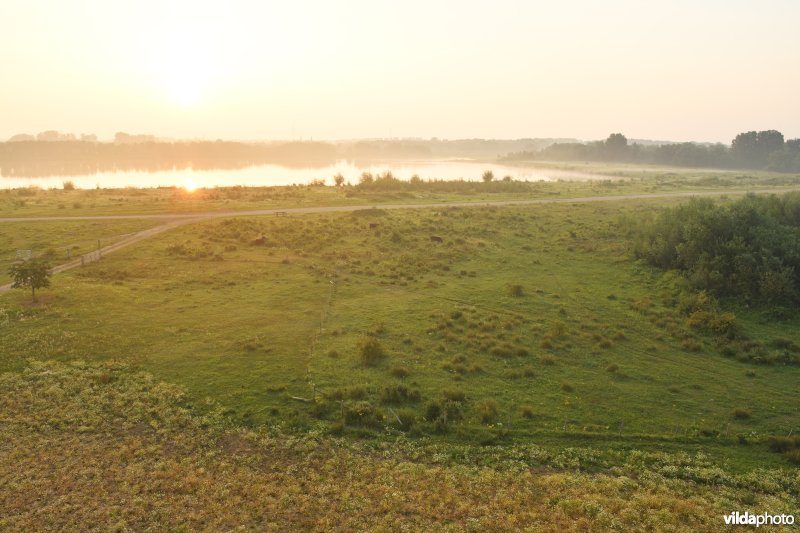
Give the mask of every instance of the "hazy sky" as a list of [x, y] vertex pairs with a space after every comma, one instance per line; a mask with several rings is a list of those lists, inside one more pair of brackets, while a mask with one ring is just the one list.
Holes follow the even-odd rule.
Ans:
[[56, 0], [1, 0], [0, 7], [0, 138], [52, 129], [71, 133], [93, 132], [105, 138], [117, 131], [165, 136], [233, 139], [394, 137], [501, 138], [561, 136], [594, 139], [618, 131], [634, 138], [728, 142], [739, 131], [776, 128], [789, 137], [800, 137], [800, 0], [543, 1], [329, 0], [282, 1]]

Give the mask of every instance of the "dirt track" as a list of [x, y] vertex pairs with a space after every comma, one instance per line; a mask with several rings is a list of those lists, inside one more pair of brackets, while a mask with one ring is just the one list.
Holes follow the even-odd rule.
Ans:
[[[378, 207], [382, 209], [422, 209], [429, 208], [529, 205], [564, 203], [578, 203], [691, 197], [706, 197], [742, 195], [749, 193], [769, 194], [787, 192], [800, 190], [797, 187], [755, 190], [713, 191], [687, 191], [670, 193], [642, 194], [523, 200], [454, 202], [419, 204], [395, 204], [338, 206], [291, 208], [277, 208], [245, 211], [209, 212], [182, 214], [101, 215], [91, 216], [8, 217], [0, 219], [0, 223], [15, 222], [145, 219], [164, 220], [168, 222], [136, 233], [100, 250], [101, 255], [108, 254], [145, 239], [182, 225], [215, 218], [274, 215], [279, 213], [296, 214], [357, 211]], [[78, 258], [67, 263], [56, 266], [51, 271], [55, 274], [81, 266], [82, 260]], [[10, 290], [12, 284], [0, 285], [0, 293]]]

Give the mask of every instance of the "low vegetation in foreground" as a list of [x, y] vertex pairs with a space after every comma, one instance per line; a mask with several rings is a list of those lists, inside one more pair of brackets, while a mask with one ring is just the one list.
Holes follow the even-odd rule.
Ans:
[[554, 457], [533, 445], [514, 447], [484, 447], [473, 456], [451, 449], [404, 441], [376, 445], [352, 443], [311, 434], [298, 437], [265, 430], [244, 430], [231, 425], [215, 408], [201, 415], [186, 406], [186, 391], [116, 362], [96, 363], [29, 362], [22, 371], [0, 375], [0, 477], [4, 480], [0, 498], [0, 528], [12, 530], [83, 529], [90, 525], [114, 530], [255, 528], [260, 530], [401, 529], [503, 530], [527, 528], [538, 530], [717, 530], [730, 509], [766, 509], [775, 514], [796, 512], [800, 482], [797, 473], [761, 470], [745, 476], [734, 476], [709, 465], [702, 455], [627, 453], [624, 465], [602, 474], [587, 473], [582, 464], [592, 449], [565, 449]]

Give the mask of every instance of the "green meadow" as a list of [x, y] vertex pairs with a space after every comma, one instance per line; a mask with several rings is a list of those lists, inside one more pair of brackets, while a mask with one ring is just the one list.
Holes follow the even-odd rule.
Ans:
[[[638, 220], [680, 198], [546, 205], [395, 210], [373, 209], [342, 213], [212, 219], [174, 229], [105, 257], [102, 261], [56, 276], [35, 305], [22, 290], [0, 296], [1, 369], [19, 372], [30, 358], [69, 361], [121, 361], [188, 390], [187, 404], [201, 411], [217, 405], [241, 426], [381, 441], [408, 439], [464, 445], [509, 445], [532, 442], [556, 449], [578, 445], [598, 451], [597, 467], [613, 464], [612, 451], [633, 449], [707, 454], [734, 471], [789, 464], [767, 449], [766, 438], [797, 429], [797, 366], [747, 364], [724, 354], [717, 339], [690, 326], [673, 303], [683, 289], [679, 278], [634, 260], [629, 235]], [[121, 235], [158, 221], [79, 221], [73, 222], [4, 222], [5, 248], [10, 250], [38, 238], [38, 248]], [[796, 318], [776, 323], [751, 310], [737, 309], [738, 321], [745, 332], [768, 348], [773, 339], [800, 344]]]

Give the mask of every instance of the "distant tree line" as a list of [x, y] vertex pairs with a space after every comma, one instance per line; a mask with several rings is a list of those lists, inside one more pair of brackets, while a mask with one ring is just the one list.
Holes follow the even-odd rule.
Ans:
[[335, 162], [338, 156], [334, 145], [322, 142], [293, 142], [251, 143], [220, 141], [160, 142], [150, 139], [146, 136], [118, 133], [114, 143], [104, 143], [70, 140], [48, 141], [20, 141], [0, 143], [0, 170], [3, 176], [36, 176], [92, 174], [101, 171], [124, 170], [162, 170], [174, 168], [240, 168], [256, 164], [280, 164], [286, 166], [304, 166], [313, 165], [326, 166]]
[[774, 130], [739, 133], [729, 146], [722, 144], [674, 143], [651, 145], [629, 143], [627, 138], [619, 133], [611, 134], [606, 140], [586, 143], [555, 143], [536, 151], [525, 151], [509, 153], [503, 159], [511, 161], [520, 160], [604, 161], [657, 164], [675, 166], [758, 169], [782, 172], [800, 172], [800, 139], [785, 140], [783, 134]]
[[356, 163], [377, 160], [441, 159], [458, 157], [492, 159], [512, 151], [536, 151], [555, 142], [563, 142], [569, 139], [526, 139], [504, 140], [470, 139], [453, 140], [433, 139], [374, 139], [332, 142], [294, 141], [259, 142], [199, 141], [175, 141], [161, 140], [152, 135], [117, 132], [112, 142], [97, 142], [97, 136], [92, 134], [73, 135], [50, 130], [35, 135], [19, 134], [0, 144], [0, 175], [32, 177], [83, 175], [106, 171], [125, 170], [150, 171], [189, 168], [242, 168], [250, 165], [271, 163], [292, 167], [325, 167], [340, 159], [350, 160]]
[[655, 267], [677, 270], [684, 274], [692, 289], [705, 291], [718, 297], [735, 299], [739, 302], [786, 311], [796, 310], [800, 302], [800, 193], [788, 193], [782, 196], [750, 195], [729, 204], [719, 204], [707, 199], [694, 199], [687, 204], [665, 210], [646, 223], [637, 220], [638, 232], [635, 247], [636, 255]]

